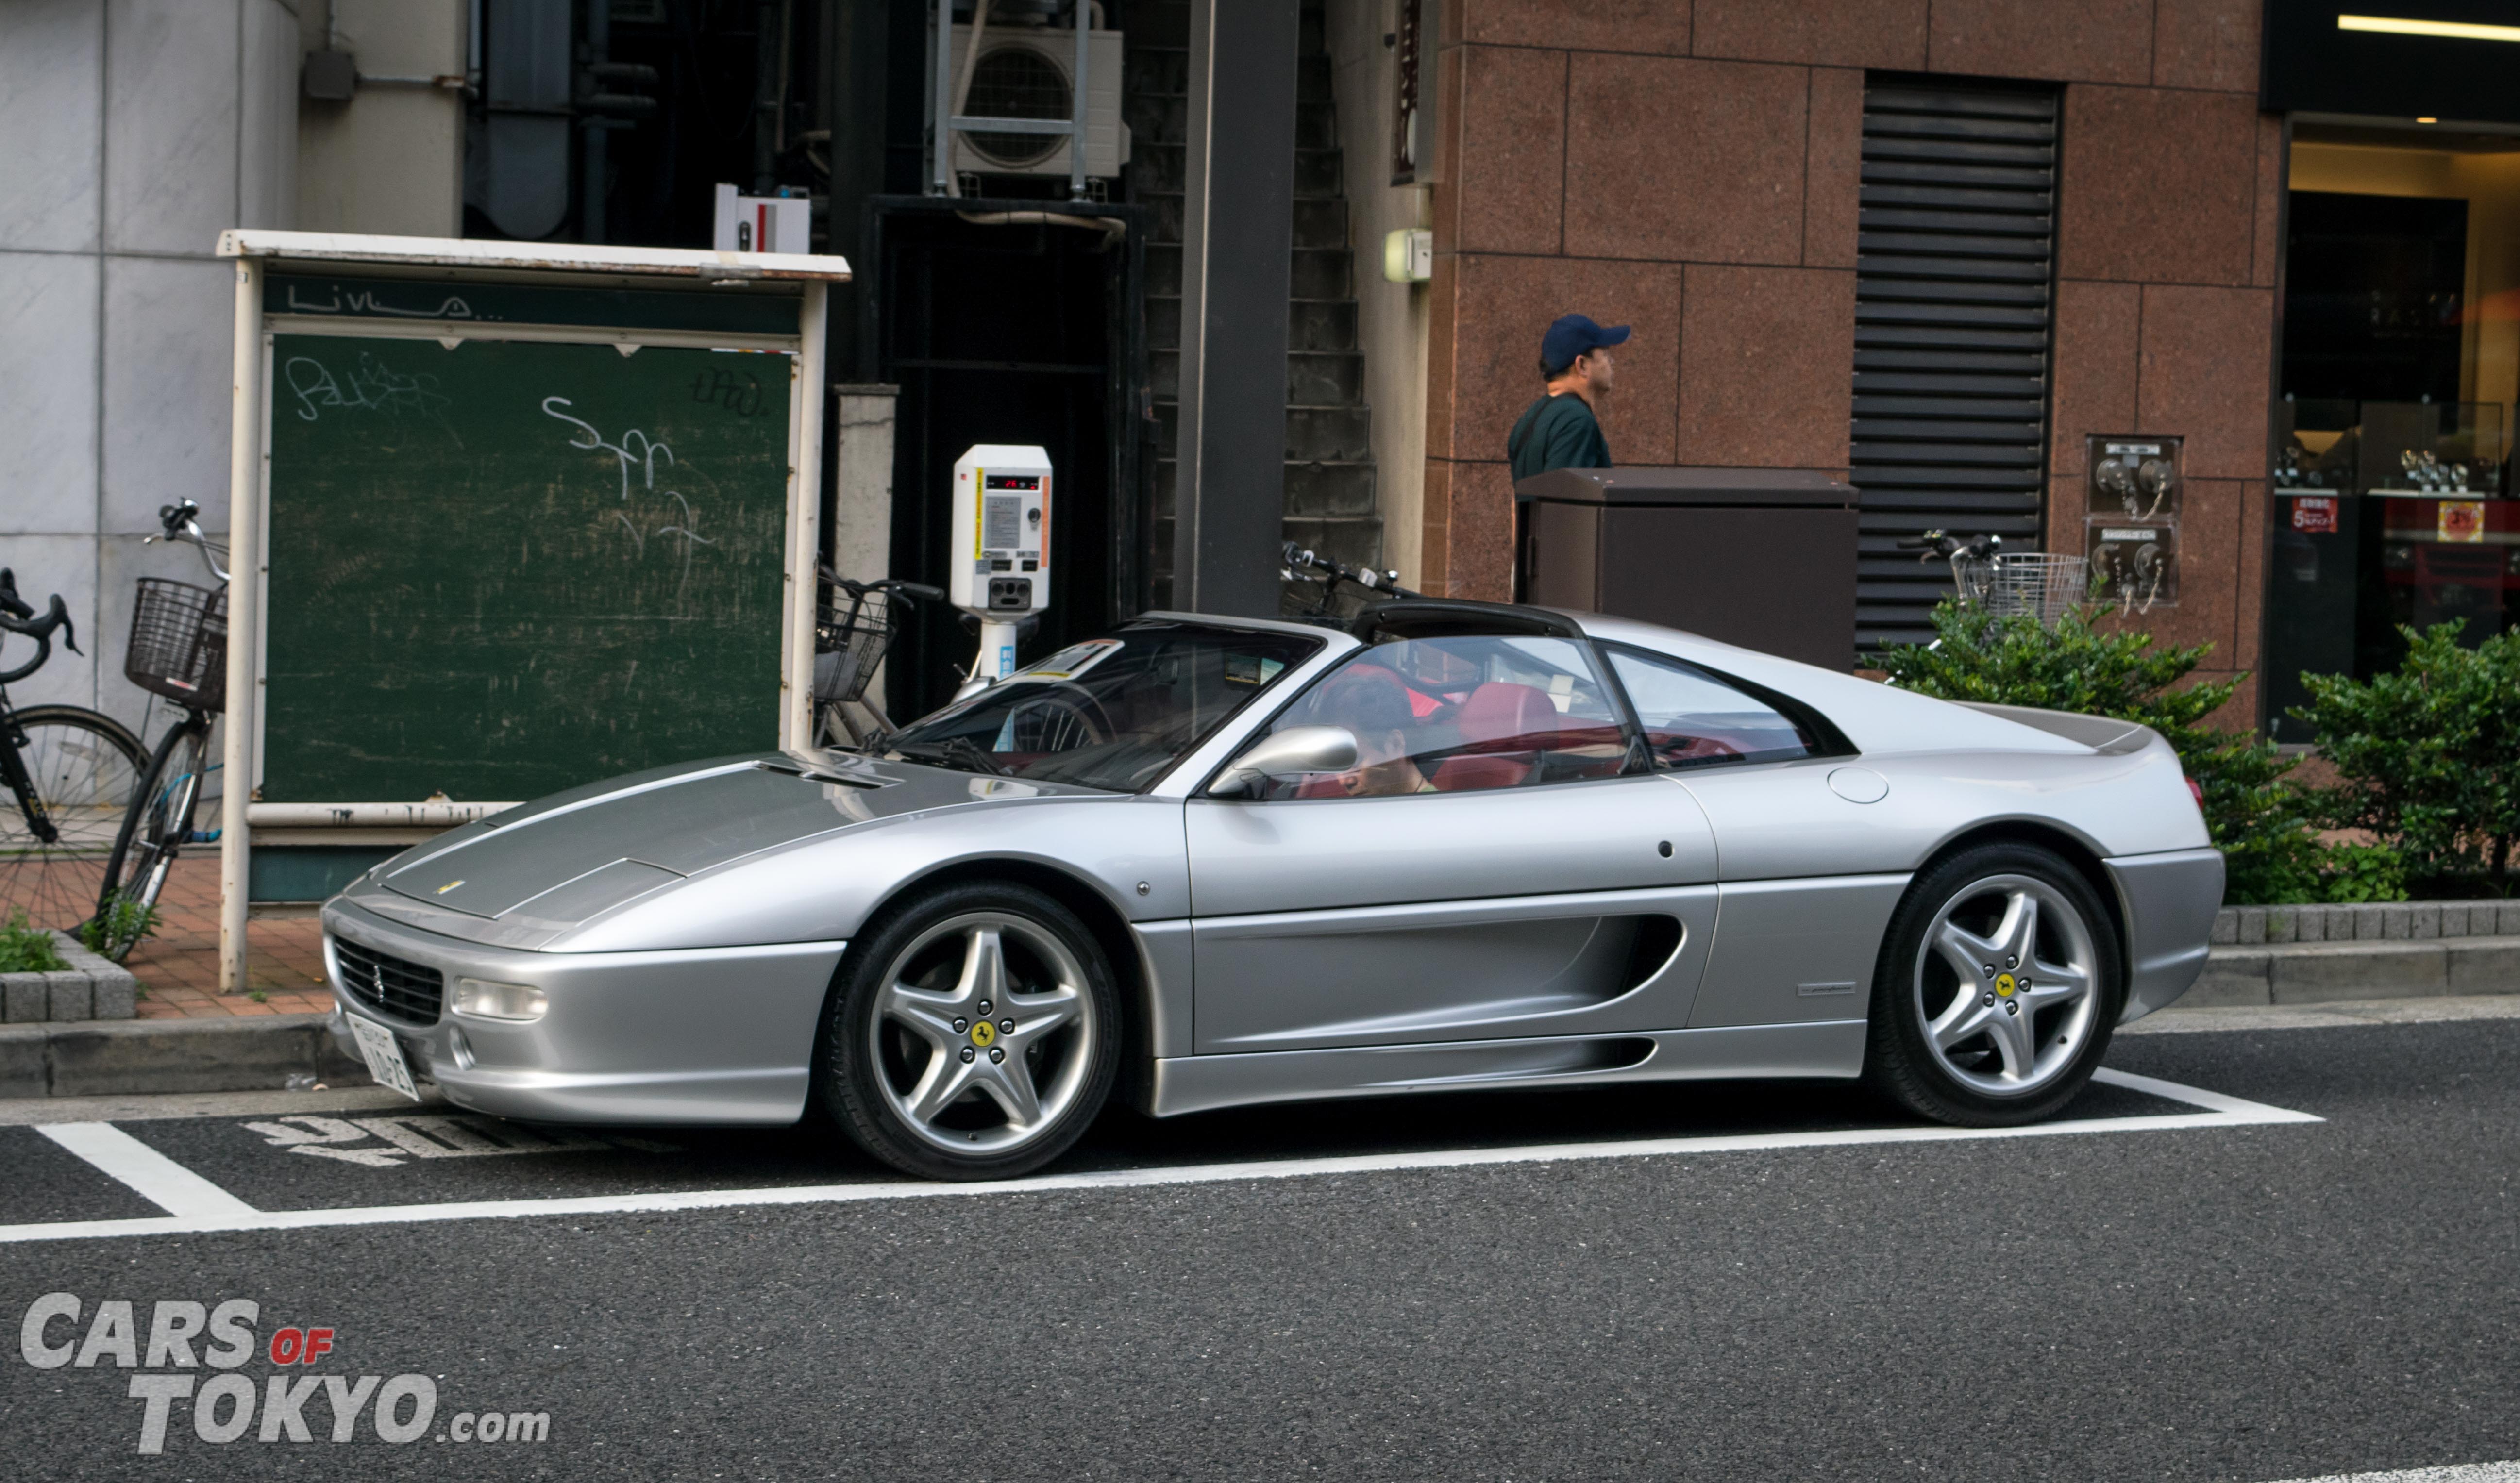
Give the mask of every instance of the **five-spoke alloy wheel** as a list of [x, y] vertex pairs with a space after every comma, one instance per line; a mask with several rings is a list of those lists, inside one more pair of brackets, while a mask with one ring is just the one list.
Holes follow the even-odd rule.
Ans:
[[854, 944], [833, 996], [827, 1026], [826, 1087], [833, 1112], [867, 1151], [907, 1173], [945, 1179], [1001, 1179], [1035, 1170], [1070, 1146], [1099, 1111], [1115, 1076], [1120, 1024], [1111, 974], [1094, 935], [1063, 906], [1044, 893], [1015, 884], [975, 883], [947, 888], [888, 913]]
[[1968, 848], [1919, 874], [1894, 916], [1876, 970], [1867, 1059], [1867, 1079], [1911, 1109], [1942, 1121], [1984, 1127], [2027, 1123], [2048, 1116], [2081, 1091], [2102, 1055], [2124, 998], [2114, 924], [2089, 881], [2052, 851], [2006, 842]]

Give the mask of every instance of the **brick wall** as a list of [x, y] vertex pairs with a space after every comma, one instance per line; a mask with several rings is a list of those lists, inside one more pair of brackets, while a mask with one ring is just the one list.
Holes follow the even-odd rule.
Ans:
[[2167, 640], [2216, 642], [2215, 666], [2248, 668], [2256, 653], [2281, 131], [2256, 111], [2258, 0], [1451, 0], [1439, 61], [1442, 182], [1436, 187], [1422, 583], [1435, 592], [1501, 598], [1508, 585], [1511, 500], [1503, 440], [1517, 412], [1538, 392], [1537, 341], [1548, 321], [1566, 311], [1636, 326], [1603, 425], [1618, 462], [1843, 469], [1847, 463], [1862, 97], [1865, 68], [2064, 82], [2050, 546], [2080, 550], [2083, 437], [2088, 431], [2183, 434], [2189, 471], [2181, 607], [2143, 620]]

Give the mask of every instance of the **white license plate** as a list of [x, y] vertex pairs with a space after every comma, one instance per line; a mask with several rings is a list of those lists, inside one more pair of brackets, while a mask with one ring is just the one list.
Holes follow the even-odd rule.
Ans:
[[360, 1051], [374, 1080], [380, 1085], [389, 1087], [416, 1101], [422, 1101], [397, 1040], [387, 1028], [352, 1013], [346, 1016]]

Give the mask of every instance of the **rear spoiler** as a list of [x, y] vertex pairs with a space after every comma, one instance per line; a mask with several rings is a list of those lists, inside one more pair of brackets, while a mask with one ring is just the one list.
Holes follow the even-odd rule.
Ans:
[[2092, 747], [2096, 753], [2119, 754], [2139, 750], [2158, 735], [2140, 724], [2120, 719], [1993, 703], [1963, 700], [1953, 702]]

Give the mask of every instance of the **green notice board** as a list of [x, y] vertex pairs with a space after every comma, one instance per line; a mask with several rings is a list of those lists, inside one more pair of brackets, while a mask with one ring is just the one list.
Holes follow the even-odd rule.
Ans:
[[648, 344], [627, 355], [616, 344], [282, 334], [274, 336], [270, 362], [268, 556], [262, 799], [278, 802], [524, 799], [626, 771], [778, 744], [791, 356]]

